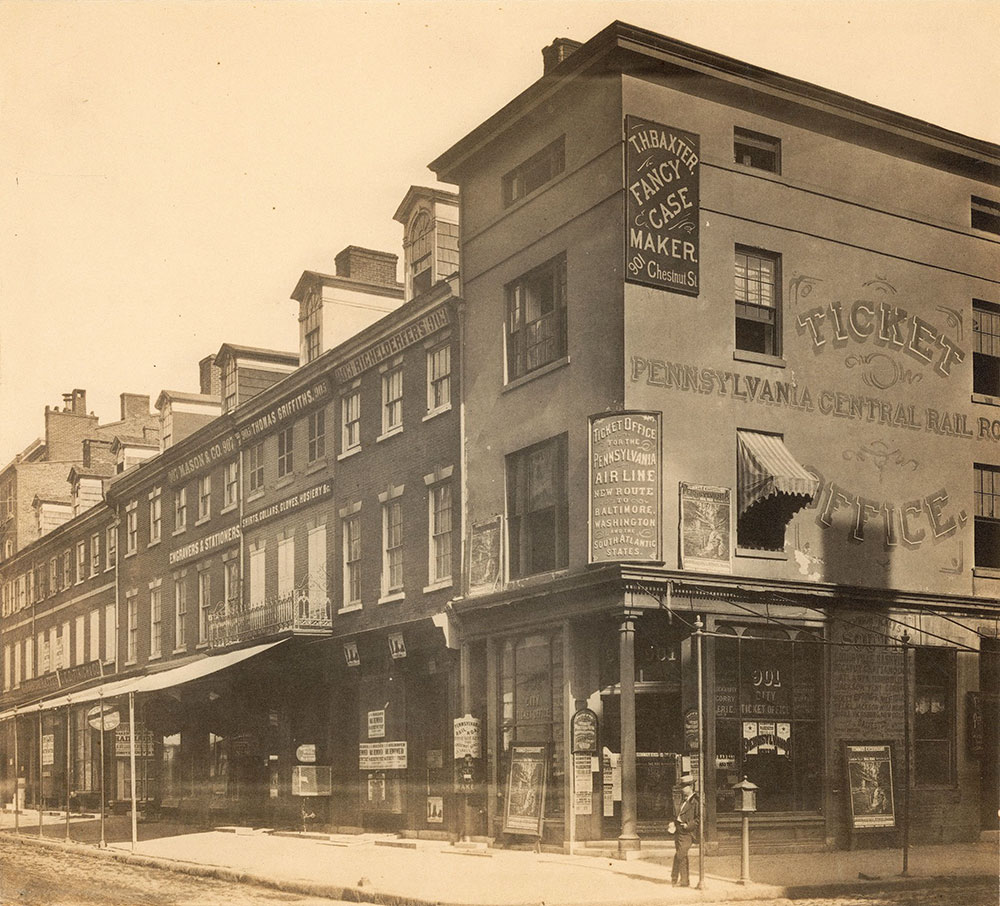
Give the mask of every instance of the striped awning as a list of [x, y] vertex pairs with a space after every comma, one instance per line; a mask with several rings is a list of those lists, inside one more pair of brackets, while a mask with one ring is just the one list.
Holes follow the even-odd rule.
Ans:
[[757, 503], [779, 495], [784, 495], [787, 506], [788, 517], [813, 500], [819, 488], [819, 481], [798, 462], [785, 445], [780, 436], [750, 431], [738, 431], [738, 505], [740, 518]]

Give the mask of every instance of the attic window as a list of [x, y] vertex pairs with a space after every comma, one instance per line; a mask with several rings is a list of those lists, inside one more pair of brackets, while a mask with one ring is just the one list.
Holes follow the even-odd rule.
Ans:
[[564, 136], [563, 135], [504, 176], [502, 180], [503, 202], [505, 207], [526, 196], [563, 171], [565, 167]]
[[780, 173], [780, 139], [775, 137], [736, 127], [734, 127], [734, 160], [739, 164], [775, 173]]
[[973, 228], [1000, 235], [1000, 203], [975, 196], [971, 196], [971, 224]]

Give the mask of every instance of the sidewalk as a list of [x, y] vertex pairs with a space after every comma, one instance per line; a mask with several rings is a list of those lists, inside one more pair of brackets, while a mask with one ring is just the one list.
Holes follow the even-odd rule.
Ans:
[[[21, 821], [25, 845], [67, 846], [99, 856], [139, 861], [181, 871], [257, 883], [314, 896], [406, 906], [459, 903], [468, 906], [519, 906], [523, 904], [623, 906], [758, 899], [877, 889], [900, 884], [918, 886], [930, 878], [950, 878], [955, 885], [998, 877], [998, 850], [996, 842], [910, 848], [908, 879], [900, 878], [901, 854], [896, 850], [760, 855], [751, 856], [751, 884], [739, 885], [739, 856], [707, 857], [704, 890], [675, 888], [670, 884], [670, 857], [662, 850], [651, 858], [624, 861], [599, 857], [491, 849], [480, 853], [465, 853], [446, 843], [397, 839], [387, 834], [282, 836], [240, 829], [188, 833], [180, 836], [150, 836], [156, 825], [146, 825], [133, 855], [130, 843], [115, 842], [104, 851], [87, 844], [65, 844], [46, 823], [46, 838], [40, 842], [28, 822]], [[692, 880], [697, 876], [697, 850], [692, 851]], [[9, 834], [12, 823], [8, 814], [0, 823]]]

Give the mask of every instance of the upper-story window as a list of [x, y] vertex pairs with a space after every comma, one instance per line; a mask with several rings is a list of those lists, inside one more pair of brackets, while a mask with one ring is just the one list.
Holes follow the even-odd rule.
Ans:
[[[100, 541], [101, 537], [99, 533], [95, 533], [91, 535], [90, 560], [90, 572], [91, 576], [97, 575], [101, 570], [101, 552]], [[39, 578], [42, 578], [40, 573]]]
[[971, 196], [971, 224], [973, 228], [1000, 235], [1000, 203], [988, 199]]
[[161, 656], [162, 652], [162, 604], [161, 581], [157, 580], [150, 584], [150, 646], [149, 657], [154, 658]]
[[182, 487], [175, 490], [174, 501], [174, 531], [178, 532], [184, 530], [187, 524], [187, 512], [186, 487]]
[[230, 356], [223, 370], [223, 412], [231, 412], [237, 405], [237, 368], [235, 359]]
[[382, 596], [392, 595], [403, 590], [403, 542], [402, 501], [399, 497], [386, 501], [382, 506], [383, 527]]
[[429, 557], [429, 582], [433, 584], [450, 580], [452, 575], [452, 491], [450, 482], [443, 482], [429, 488], [429, 534], [430, 538]]
[[506, 459], [509, 558], [509, 574], [512, 579], [564, 567], [568, 564], [567, 436], [564, 434], [508, 455]]
[[312, 463], [326, 456], [325, 443], [326, 438], [325, 421], [325, 410], [321, 408], [312, 413], [308, 417], [308, 443], [307, 454], [308, 462]]
[[343, 560], [343, 588], [344, 608], [361, 606], [361, 559], [362, 555], [361, 540], [361, 516], [359, 511], [343, 517], [342, 526]]
[[506, 331], [507, 355], [507, 380], [510, 381], [567, 355], [566, 306], [566, 255], [560, 255], [515, 280], [506, 287], [507, 308]]
[[382, 400], [383, 404], [382, 415], [382, 433], [385, 434], [402, 427], [403, 366], [400, 362], [382, 375]]
[[86, 545], [84, 541], [78, 541], [76, 547], [76, 582], [81, 584], [87, 576], [87, 560]]
[[14, 511], [14, 482], [9, 480], [5, 484], [3, 488], [2, 499], [2, 512], [0, 515], [7, 516], [12, 515]]
[[427, 390], [427, 407], [429, 414], [448, 408], [451, 403], [451, 372], [450, 341], [428, 351], [427, 358], [428, 383]]
[[562, 172], [565, 167], [565, 144], [564, 135], [560, 137], [524, 162], [506, 174], [502, 179], [503, 202], [505, 207], [527, 195]]
[[779, 138], [737, 127], [734, 130], [734, 160], [740, 164], [775, 173], [780, 173], [780, 155], [781, 143]]
[[148, 513], [149, 523], [149, 545], [155, 544], [161, 540], [162, 520], [161, 495], [161, 490], [157, 487], [149, 496], [149, 509]]
[[433, 283], [434, 265], [433, 259], [434, 245], [434, 235], [433, 222], [426, 211], [419, 211], [412, 220], [407, 231], [407, 255], [411, 292], [411, 298], [418, 296], [430, 289]]
[[211, 475], [207, 474], [199, 477], [198, 482], [198, 522], [210, 518], [211, 514]]
[[264, 488], [264, 441], [260, 441], [250, 446], [247, 452], [247, 462], [248, 484], [249, 491], [252, 493]]
[[342, 453], [360, 447], [360, 413], [361, 397], [360, 388], [356, 388], [342, 397], [341, 403], [342, 409]]
[[110, 570], [116, 565], [117, 545], [117, 526], [113, 525], [106, 530], [105, 559], [105, 569]]
[[303, 341], [304, 364], [313, 360], [320, 355], [322, 345], [321, 330], [323, 305], [321, 289], [313, 288], [308, 293], [303, 304], [303, 313], [301, 329], [301, 334]]
[[974, 533], [974, 557], [975, 567], [1000, 568], [1000, 467], [991, 465], [975, 464], [974, 500], [975, 508]]
[[133, 500], [126, 505], [126, 555], [135, 553], [137, 549], [138, 532], [137, 531], [137, 501]]
[[49, 561], [49, 593], [54, 594], [58, 592], [60, 588], [58, 570], [58, 562], [57, 558], [51, 558]]
[[229, 507], [237, 503], [239, 492], [238, 467], [238, 460], [233, 460], [225, 465], [224, 470], [224, 507]]
[[981, 300], [973, 300], [973, 392], [993, 396], [1000, 396], [1000, 306]]
[[736, 346], [738, 350], [774, 356], [781, 356], [780, 269], [780, 256], [770, 252], [737, 246], [735, 256], [735, 288]]
[[63, 576], [62, 586], [64, 589], [69, 587], [73, 584], [72, 567], [72, 554], [70, 550], [64, 551], [62, 564]]
[[293, 427], [291, 425], [277, 433], [277, 474], [279, 478], [286, 476], [293, 472]]
[[126, 660], [129, 664], [136, 662], [138, 649], [138, 596], [136, 591], [128, 591], [126, 595]]

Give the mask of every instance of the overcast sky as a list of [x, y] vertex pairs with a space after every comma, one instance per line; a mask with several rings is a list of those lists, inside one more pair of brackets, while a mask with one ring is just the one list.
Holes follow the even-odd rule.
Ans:
[[197, 361], [226, 342], [296, 350], [298, 309], [288, 297], [304, 268], [332, 272], [334, 255], [348, 243], [400, 252], [402, 227], [390, 219], [410, 184], [434, 184], [426, 164], [541, 75], [541, 48], [558, 35], [586, 40], [616, 18], [977, 137], [1000, 143], [999, 0], [620, 0], [506, 0], [403, 0], [399, 2], [39, 2], [4, 0], [0, 4], [0, 466], [43, 432], [43, 407], [62, 405], [62, 392], [86, 388], [89, 407], [105, 421], [117, 420], [120, 392], [197, 391]]

